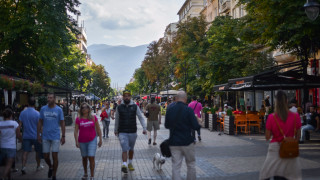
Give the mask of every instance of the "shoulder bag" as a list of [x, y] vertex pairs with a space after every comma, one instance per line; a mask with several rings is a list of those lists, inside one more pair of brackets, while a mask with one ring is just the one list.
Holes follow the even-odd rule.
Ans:
[[[169, 158], [170, 157], [172, 156], [171, 151], [169, 147], [169, 141], [172, 136], [172, 134], [175, 128], [177, 123], [178, 123], [178, 121], [174, 121], [174, 125], [173, 125], [171, 129], [170, 127], [170, 133], [169, 138], [163, 141], [160, 145], [161, 154], [165, 157]], [[183, 108], [184, 107], [181, 107], [176, 114], [175, 118], [173, 119], [175, 120], [177, 119], [177, 115], [180, 114], [181, 114], [181, 112]]]
[[280, 148], [279, 153], [280, 158], [294, 158], [299, 156], [299, 145], [298, 141], [295, 137], [296, 137], [296, 115], [294, 115], [294, 137], [290, 137], [286, 137], [278, 122], [276, 117], [275, 114], [273, 114], [274, 118], [281, 133], [284, 137], [284, 138], [280, 144]]

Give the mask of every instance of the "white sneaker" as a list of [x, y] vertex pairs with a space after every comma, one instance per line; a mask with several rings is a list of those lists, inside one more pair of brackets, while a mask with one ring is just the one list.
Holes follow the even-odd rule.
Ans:
[[44, 167], [41, 163], [39, 167], [38, 165], [36, 169], [38, 171], [44, 169]]

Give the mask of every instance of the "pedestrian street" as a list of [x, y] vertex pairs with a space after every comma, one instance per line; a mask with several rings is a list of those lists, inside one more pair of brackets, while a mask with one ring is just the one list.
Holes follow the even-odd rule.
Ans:
[[[238, 180], [258, 179], [260, 169], [265, 159], [268, 145], [264, 138], [264, 135], [243, 135], [231, 136], [223, 134], [219, 136], [219, 132], [211, 132], [204, 128], [201, 130], [202, 136], [202, 141], [196, 143], [196, 161], [197, 179], [204, 180], [229, 180], [233, 179]], [[126, 176], [121, 173], [121, 150], [118, 139], [113, 133], [114, 121], [111, 121], [109, 139], [103, 139], [103, 146], [97, 150], [96, 157], [95, 179], [101, 180], [104, 179], [116, 180], [121, 179], [154, 180], [171, 179], [171, 159], [167, 159], [160, 172], [153, 168], [152, 160], [155, 153], [160, 152], [159, 145], [164, 139], [168, 138], [168, 130], [163, 127], [164, 119], [163, 117], [160, 131], [158, 133], [157, 146], [147, 144], [147, 136], [142, 134], [142, 128], [138, 121], [138, 137], [135, 148], [135, 153], [133, 163], [136, 171], [130, 172]], [[59, 166], [57, 174], [57, 179], [81, 179], [83, 172], [80, 150], [76, 148], [73, 134], [74, 126], [66, 126], [66, 144], [61, 146], [59, 156]], [[300, 155], [303, 171], [303, 180], [315, 180], [320, 178], [320, 137], [315, 137], [307, 143], [300, 145]], [[16, 167], [20, 170], [12, 175], [14, 179], [47, 179], [48, 167], [42, 159], [42, 163], [45, 167], [43, 170], [37, 171], [33, 152], [29, 156], [27, 166], [27, 175], [21, 175], [21, 152], [19, 152]], [[186, 169], [185, 162], [183, 162], [181, 173], [184, 178], [186, 177]]]

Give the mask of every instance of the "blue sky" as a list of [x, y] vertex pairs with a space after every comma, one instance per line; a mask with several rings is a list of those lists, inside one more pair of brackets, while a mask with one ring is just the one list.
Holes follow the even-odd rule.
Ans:
[[88, 38], [88, 45], [97, 44], [120, 45], [136, 46], [144, 44], [148, 44], [154, 40], [157, 40], [162, 37], [165, 29], [168, 24], [178, 21], [178, 17], [177, 13], [184, 2], [184, 0], [81, 0], [80, 10], [82, 14], [78, 20], [84, 20], [86, 31]]

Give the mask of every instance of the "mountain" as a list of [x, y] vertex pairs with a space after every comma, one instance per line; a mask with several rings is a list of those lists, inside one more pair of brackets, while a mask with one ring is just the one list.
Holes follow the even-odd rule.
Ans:
[[119, 87], [125, 87], [125, 84], [129, 83], [130, 79], [133, 75], [134, 71], [141, 66], [141, 62], [143, 61], [148, 45], [142, 45], [134, 47], [124, 46], [126, 45], [115, 46], [103, 44], [95, 44], [88, 46], [88, 52], [91, 56], [92, 60], [97, 64], [103, 64], [111, 79], [112, 88], [115, 83], [117, 83]]

